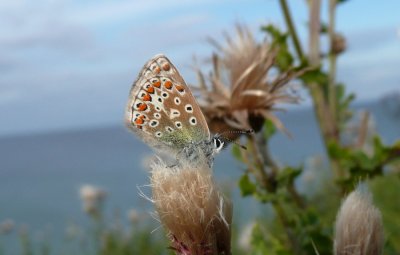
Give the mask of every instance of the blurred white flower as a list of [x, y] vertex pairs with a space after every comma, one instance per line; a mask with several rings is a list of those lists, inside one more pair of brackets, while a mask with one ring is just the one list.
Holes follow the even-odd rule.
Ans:
[[300, 192], [304, 194], [311, 195], [320, 189], [324, 175], [328, 174], [327, 173], [323, 158], [319, 154], [311, 157], [307, 158], [300, 178], [296, 180], [296, 186]]
[[12, 232], [15, 226], [15, 222], [11, 219], [7, 219], [1, 222], [0, 223], [0, 234], [8, 234]]
[[365, 112], [358, 112], [348, 123], [346, 127], [343, 132], [341, 139], [342, 139], [342, 143], [348, 146], [357, 147], [361, 149], [369, 155], [373, 154], [373, 139], [377, 132], [376, 123], [372, 115]]
[[140, 213], [135, 209], [130, 209], [128, 212], [128, 217], [129, 221], [133, 224], [137, 224], [139, 221], [141, 217]]
[[83, 205], [83, 210], [87, 213], [92, 216], [100, 216], [103, 203], [106, 197], [107, 193], [102, 189], [93, 185], [85, 184], [86, 185], [82, 185], [79, 191], [80, 195]]
[[65, 229], [65, 234], [68, 239], [73, 239], [78, 238], [83, 235], [83, 231], [80, 226], [74, 223], [70, 223], [69, 225], [68, 223], [66, 230]]
[[255, 225], [255, 222], [250, 222], [244, 226], [241, 231], [238, 242], [239, 247], [246, 251], [250, 251], [251, 249], [251, 242], [253, 229]]

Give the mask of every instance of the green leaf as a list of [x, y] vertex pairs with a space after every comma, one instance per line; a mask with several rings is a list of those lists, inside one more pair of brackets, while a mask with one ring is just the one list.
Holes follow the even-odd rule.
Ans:
[[259, 224], [255, 224], [252, 231], [251, 240], [251, 245], [252, 249], [250, 254], [253, 255], [289, 255], [293, 252], [288, 251], [286, 247], [287, 245], [274, 235], [264, 230]]
[[290, 167], [285, 167], [284, 169], [279, 172], [277, 177], [278, 185], [280, 186], [284, 186], [289, 184], [292, 183], [295, 178], [301, 174], [302, 170], [302, 168], [300, 167], [296, 168]]
[[276, 57], [276, 64], [280, 69], [285, 71], [291, 68], [294, 60], [291, 54], [287, 49], [282, 47], [278, 52], [278, 53]]
[[344, 152], [340, 146], [335, 142], [334, 143], [333, 141], [328, 143], [328, 153], [331, 158], [335, 159], [339, 159], [343, 156]]
[[251, 238], [252, 254], [271, 254], [270, 251], [270, 246], [269, 248], [264, 238], [265, 238], [265, 234], [263, 232], [261, 228], [257, 223], [253, 228]]
[[268, 25], [264, 27], [262, 27], [262, 30], [267, 32], [272, 38], [272, 42], [271, 44], [276, 50], [277, 48], [277, 53], [275, 61], [276, 66], [281, 70], [285, 71], [291, 69], [294, 61], [294, 59], [292, 55], [289, 50], [288, 44], [287, 43], [288, 33], [284, 33], [279, 30], [279, 29], [272, 25]]
[[264, 130], [263, 135], [264, 133], [264, 137], [267, 141], [270, 137], [276, 133], [276, 128], [272, 121], [268, 119], [266, 119], [264, 123]]
[[248, 175], [246, 174], [242, 176], [239, 181], [239, 185], [241, 192], [242, 196], [247, 196], [251, 195], [255, 193], [257, 189], [255, 184], [251, 182], [251, 181]]
[[239, 161], [243, 162], [242, 153], [241, 154], [241, 149], [238, 145], [234, 144], [233, 144], [232, 148], [231, 152], [232, 150], [232, 154], [234, 157], [235, 158]]
[[303, 82], [307, 84], [311, 83], [326, 84], [328, 81], [328, 76], [320, 70], [318, 69], [314, 70], [312, 70], [305, 73], [299, 77]]
[[324, 22], [321, 22], [320, 27], [320, 32], [321, 34], [325, 34], [328, 33], [328, 24]]
[[280, 41], [282, 41], [287, 35], [286, 33], [282, 33], [279, 29], [271, 24], [270, 24], [266, 26], [261, 27], [263, 28], [261, 29], [266, 32], [273, 38], [273, 42]]

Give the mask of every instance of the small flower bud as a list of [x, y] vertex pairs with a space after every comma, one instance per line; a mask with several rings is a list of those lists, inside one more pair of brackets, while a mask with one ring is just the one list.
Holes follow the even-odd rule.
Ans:
[[331, 48], [331, 53], [337, 55], [341, 54], [342, 53], [346, 50], [346, 39], [343, 35], [339, 34], [335, 34], [333, 37]]

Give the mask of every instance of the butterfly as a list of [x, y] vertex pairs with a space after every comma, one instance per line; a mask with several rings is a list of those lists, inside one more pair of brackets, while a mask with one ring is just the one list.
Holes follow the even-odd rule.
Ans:
[[206, 120], [199, 106], [186, 83], [176, 68], [165, 55], [159, 54], [154, 57], [147, 62], [139, 73], [138, 77], [132, 86], [130, 93], [125, 115], [125, 121], [129, 129], [133, 131], [144, 142], [157, 151], [165, 154], [174, 155], [178, 161], [194, 162], [204, 158], [209, 167], [212, 166], [214, 155], [221, 151], [225, 143], [220, 135], [211, 136]]

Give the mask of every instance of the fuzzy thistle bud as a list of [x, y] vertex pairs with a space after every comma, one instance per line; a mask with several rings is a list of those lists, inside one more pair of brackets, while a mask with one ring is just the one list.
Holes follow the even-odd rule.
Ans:
[[166, 166], [164, 162], [158, 161], [153, 163], [151, 170], [152, 198], [161, 222], [167, 231], [172, 243], [171, 247], [176, 253], [181, 255], [230, 254], [230, 226], [232, 218], [232, 205], [227, 199], [223, 197], [215, 184], [212, 174], [212, 171], [206, 164], [195, 166], [187, 164], [171, 167]]
[[382, 254], [384, 239], [381, 212], [373, 205], [371, 195], [367, 190], [362, 190], [359, 188], [348, 195], [342, 204], [336, 219], [336, 228], [334, 250], [334, 255], [377, 255]]

